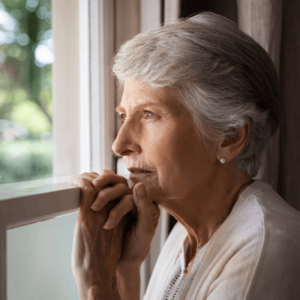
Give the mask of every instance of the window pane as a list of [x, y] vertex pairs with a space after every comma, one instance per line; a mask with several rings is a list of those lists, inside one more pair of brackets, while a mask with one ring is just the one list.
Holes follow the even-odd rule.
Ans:
[[77, 300], [79, 299], [76, 285], [71, 272], [71, 256], [73, 233], [78, 212], [47, 221], [26, 226], [7, 231], [8, 249], [8, 300]]
[[52, 64], [53, 60], [51, 18], [51, 0], [0, 0], [0, 184], [19, 181], [48, 177], [52, 176], [52, 157], [53, 153], [52, 134]]

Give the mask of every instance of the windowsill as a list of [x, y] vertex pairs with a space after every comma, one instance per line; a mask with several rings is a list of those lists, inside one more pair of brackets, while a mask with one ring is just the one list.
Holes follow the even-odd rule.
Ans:
[[58, 216], [76, 211], [79, 207], [80, 189], [71, 185], [68, 181], [69, 178], [63, 177], [65, 178], [50, 178], [38, 180], [6, 184], [0, 185], [0, 225], [10, 229], [54, 218]]
[[[68, 181], [70, 177], [62, 177], [60, 178], [47, 178], [34, 180], [17, 182], [4, 184], [0, 184], [0, 201], [5, 199], [31, 195], [58, 190], [60, 189], [58, 185], [65, 185]], [[70, 184], [70, 188], [72, 187]]]

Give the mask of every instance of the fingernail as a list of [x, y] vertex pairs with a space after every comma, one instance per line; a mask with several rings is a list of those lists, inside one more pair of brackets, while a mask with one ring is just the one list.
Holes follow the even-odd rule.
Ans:
[[137, 186], [137, 193], [139, 197], [141, 197], [145, 195], [146, 193], [145, 187], [144, 184], [141, 184]]
[[97, 211], [99, 207], [100, 206], [94, 205], [90, 207], [92, 208], [91, 209], [95, 211]]
[[110, 218], [109, 220], [106, 220], [108, 221], [104, 224], [103, 228], [107, 230], [109, 230], [113, 228], [112, 224], [113, 226], [113, 220], [112, 222]]

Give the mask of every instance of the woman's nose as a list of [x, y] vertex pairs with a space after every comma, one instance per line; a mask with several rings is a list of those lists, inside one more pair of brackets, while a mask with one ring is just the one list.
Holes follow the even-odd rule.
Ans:
[[131, 123], [129, 121], [125, 121], [125, 122], [120, 129], [116, 138], [114, 142], [113, 143], [112, 148], [113, 152], [119, 156], [128, 156], [131, 154], [138, 154], [141, 152], [141, 148], [139, 144], [139, 133], [135, 129], [138, 127], [133, 124], [129, 124]]

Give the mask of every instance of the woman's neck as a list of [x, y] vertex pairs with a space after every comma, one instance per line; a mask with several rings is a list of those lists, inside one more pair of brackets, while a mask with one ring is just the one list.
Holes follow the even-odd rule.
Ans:
[[186, 254], [186, 258], [188, 262], [195, 256], [196, 250], [200, 248], [207, 243], [212, 236], [225, 220], [230, 213], [241, 192], [254, 181], [252, 179], [238, 170], [235, 172], [231, 172], [230, 176], [221, 176], [215, 179], [211, 185], [204, 188], [192, 190], [184, 199], [179, 199], [175, 201], [168, 201], [166, 206], [162, 206], [181, 223], [186, 229], [188, 233], [187, 240], [188, 238], [189, 246]]

